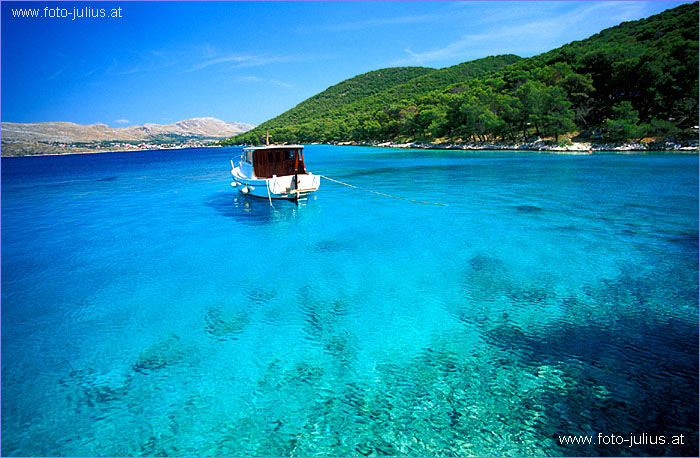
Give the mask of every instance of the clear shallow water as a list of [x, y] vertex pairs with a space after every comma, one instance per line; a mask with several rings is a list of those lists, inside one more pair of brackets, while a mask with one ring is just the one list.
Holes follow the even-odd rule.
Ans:
[[[482, 153], [414, 151], [373, 148], [308, 146], [305, 156], [310, 170], [377, 191], [450, 204], [442, 208], [383, 198], [324, 181], [316, 197], [303, 206], [242, 196], [229, 186], [228, 163], [236, 148], [2, 159], [2, 455], [275, 455], [698, 455], [698, 157], [657, 155], [562, 156], [528, 153]], [[558, 434], [685, 435], [685, 446], [560, 446]]]

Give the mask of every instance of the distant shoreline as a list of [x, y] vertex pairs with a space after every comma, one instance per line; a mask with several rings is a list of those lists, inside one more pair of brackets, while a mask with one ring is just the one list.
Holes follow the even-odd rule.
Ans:
[[203, 145], [201, 146], [176, 146], [159, 148], [143, 149], [138, 148], [132, 149], [113, 149], [101, 150], [77, 151], [72, 151], [52, 153], [23, 154], [15, 155], [2, 155], [2, 159], [17, 157], [35, 157], [56, 156], [79, 155], [101, 154], [110, 153], [125, 153], [153, 151], [163, 151], [174, 150], [193, 149], [216, 148], [223, 147], [219, 145]]
[[318, 144], [346, 146], [359, 146], [382, 147], [412, 149], [453, 150], [474, 151], [521, 151], [544, 152], [577, 155], [585, 155], [598, 152], [629, 153], [660, 152], [673, 152], [683, 154], [696, 154], [700, 153], [698, 146], [683, 146], [679, 144], [668, 142], [660, 146], [655, 145], [651, 148], [642, 143], [631, 143], [620, 145], [598, 145], [587, 143], [573, 143], [566, 146], [550, 145], [540, 141], [529, 143], [518, 144], [498, 143], [471, 143], [441, 144], [419, 143], [367, 142], [353, 142], [319, 143]]
[[[454, 151], [523, 151], [570, 155], [586, 155], [598, 153], [636, 154], [658, 152], [682, 154], [700, 154], [698, 146], [683, 146], [673, 143], [669, 143], [664, 147], [647, 148], [644, 144], [634, 143], [622, 145], [592, 145], [584, 143], [575, 143], [564, 147], [544, 144], [540, 142], [525, 144], [504, 144], [500, 143], [488, 144], [449, 144], [445, 145], [425, 143], [362, 142], [337, 142], [333, 143], [308, 143], [308, 145], [351, 146], [359, 146], [385, 148], [443, 150]], [[218, 145], [194, 146], [178, 146], [148, 149], [130, 149], [75, 151], [48, 153], [9, 155], [3, 155], [2, 158], [21, 157], [33, 157], [99, 154], [117, 152], [159, 151], [191, 149], [216, 148], [223, 148], [242, 145], [230, 145], [224, 146]]]
[[165, 148], [144, 148], [122, 149], [99, 149], [83, 151], [69, 151], [58, 153], [48, 153], [26, 154], [1, 155], [3, 159], [13, 157], [28, 157], [51, 156], [68, 156], [86, 154], [122, 153], [134, 153], [140, 151], [165, 151], [172, 150], [191, 149], [214, 148], [222, 148], [221, 145], [216, 144], [214, 145], [208, 145], [186, 146], [179, 145]]

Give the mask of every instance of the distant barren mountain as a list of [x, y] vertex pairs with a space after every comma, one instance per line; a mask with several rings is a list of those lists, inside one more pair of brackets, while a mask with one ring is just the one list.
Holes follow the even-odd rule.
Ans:
[[206, 138], [224, 138], [244, 132], [253, 128], [254, 126], [242, 123], [222, 121], [211, 117], [189, 119], [170, 124], [164, 125], [149, 123], [121, 128], [112, 128], [103, 124], [81, 125], [69, 122], [16, 123], [8, 122], [2, 122], [2, 141], [79, 142], [112, 141], [127, 141], [150, 140], [167, 136], [172, 136]]
[[242, 133], [255, 127], [251, 125], [237, 122], [227, 122], [211, 117], [193, 118], [165, 125], [149, 123], [121, 128], [112, 128], [104, 124], [81, 125], [69, 122], [16, 123], [10, 122], [2, 122], [2, 156], [49, 153], [102, 151], [120, 149], [134, 149], [139, 142], [160, 147], [189, 145], [195, 142], [225, 138]]

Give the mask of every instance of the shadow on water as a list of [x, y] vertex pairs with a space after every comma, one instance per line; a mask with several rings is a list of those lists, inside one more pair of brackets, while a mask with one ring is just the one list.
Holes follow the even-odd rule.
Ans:
[[294, 219], [298, 216], [300, 209], [311, 206], [307, 202], [303, 202], [298, 205], [292, 201], [282, 200], [273, 200], [271, 206], [269, 201], [265, 199], [244, 195], [237, 191], [235, 192], [223, 192], [215, 194], [206, 200], [206, 205], [211, 208], [224, 217], [231, 218], [244, 224], [256, 226], [282, 222]]
[[[448, 308], [459, 319], [482, 329], [484, 346], [478, 349], [476, 359], [487, 359], [503, 378], [521, 372], [532, 378], [519, 381], [524, 387], [521, 394], [506, 390], [502, 395], [511, 397], [510, 417], [522, 417], [533, 438], [540, 438], [542, 449], [553, 455], [586, 456], [651, 455], [698, 456], [698, 324], [691, 319], [697, 315], [697, 264], [689, 263], [687, 275], [678, 275], [677, 264], [667, 267], [660, 263], [649, 270], [621, 268], [618, 275], [585, 286], [574, 296], [558, 296], [546, 282], [523, 286], [516, 281], [507, 265], [496, 257], [480, 254], [468, 259], [463, 287], [468, 301]], [[557, 443], [558, 434], [599, 434], [637, 435], [636, 441], [645, 441], [641, 436], [665, 437], [667, 444], [641, 443], [629, 448], [622, 446], [564, 446]], [[528, 327], [513, 317], [519, 308], [538, 311], [542, 305], [548, 305], [540, 311], [557, 310], [563, 313], [554, 319], [530, 320]], [[671, 436], [684, 434], [684, 446], [670, 444]], [[689, 234], [681, 243], [693, 245], [693, 234]], [[430, 358], [435, 365], [442, 356], [434, 354]]]
[[679, 231], [675, 232], [660, 233], [661, 238], [677, 246], [682, 249], [697, 253], [700, 246], [700, 239], [697, 231]]
[[[585, 287], [582, 296], [559, 298], [564, 317], [546, 324], [520, 327], [511, 322], [492, 323], [485, 331], [484, 341], [499, 354], [523, 367], [536, 368], [534, 375], [560, 385], [561, 389], [548, 392], [538, 403], [547, 407], [536, 427], [543, 437], [556, 437], [561, 434], [583, 434], [587, 429], [596, 433], [658, 437], [665, 436], [666, 444], [643, 442], [633, 447], [566, 447], [554, 445], [561, 450], [557, 454], [580, 455], [667, 455], [698, 456], [698, 324], [691, 319], [698, 314], [693, 308], [697, 297], [696, 275], [679, 276], [677, 270], [658, 267], [649, 272], [639, 272], [634, 269], [621, 269], [619, 275]], [[670, 444], [671, 436], [684, 434], [684, 446]]]
[[[606, 434], [666, 437], [667, 444], [640, 443], [631, 448], [623, 446], [560, 446], [553, 442], [563, 455], [698, 456], [698, 363], [697, 356], [698, 342], [697, 327], [681, 321], [655, 323], [650, 319], [643, 327], [635, 325], [613, 329], [594, 324], [560, 323], [537, 330], [524, 331], [511, 325], [499, 325], [487, 333], [486, 341], [523, 365], [534, 369], [533, 376], [547, 380], [551, 386], [560, 385], [560, 389], [547, 392], [537, 403], [547, 407], [536, 427], [542, 437], [556, 438], [564, 434], [602, 433]], [[684, 434], [684, 445], [671, 445], [671, 436]]]

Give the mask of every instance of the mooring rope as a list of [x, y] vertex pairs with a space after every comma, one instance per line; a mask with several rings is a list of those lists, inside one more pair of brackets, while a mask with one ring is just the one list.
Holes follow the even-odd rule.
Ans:
[[360, 187], [347, 183], [339, 181], [323, 175], [318, 175], [321, 177], [333, 182], [356, 189], [367, 192], [383, 196], [412, 202], [447, 207], [447, 204], [411, 199], [379, 192], [369, 189]]

